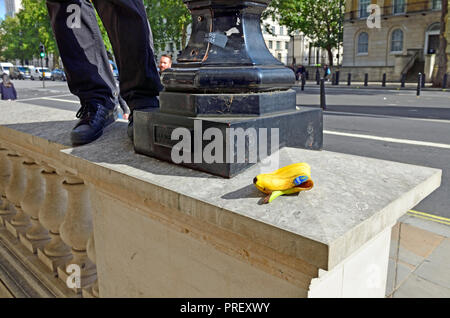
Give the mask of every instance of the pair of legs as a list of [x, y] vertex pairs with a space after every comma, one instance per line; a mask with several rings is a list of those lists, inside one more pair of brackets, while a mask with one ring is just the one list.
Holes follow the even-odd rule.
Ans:
[[[131, 111], [160, 106], [157, 97], [162, 88], [155, 60], [152, 35], [142, 0], [91, 0], [55, 0], [47, 0], [47, 6], [53, 30], [67, 77], [68, 86], [71, 92], [79, 97], [82, 105], [90, 105], [79, 114], [82, 120], [85, 116], [90, 116], [89, 120], [84, 120], [81, 124], [94, 126], [105, 125], [111, 122], [111, 118], [92, 120], [97, 108], [102, 108], [101, 113], [110, 116], [118, 102], [119, 93], [116, 86], [114, 77], [110, 69], [109, 61], [95, 14], [94, 5], [107, 31], [114, 53], [119, 71], [120, 87], [120, 93], [129, 106]], [[95, 134], [98, 134], [98, 127], [94, 127]], [[89, 127], [85, 127], [84, 131], [88, 131]]]

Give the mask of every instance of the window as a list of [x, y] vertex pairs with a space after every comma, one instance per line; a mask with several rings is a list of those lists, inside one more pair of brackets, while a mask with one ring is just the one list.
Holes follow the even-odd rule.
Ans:
[[391, 41], [391, 52], [402, 52], [403, 50], [403, 31], [400, 29], [395, 29], [397, 30], [393, 31]]
[[285, 49], [288, 50], [289, 48], [289, 42], [285, 42]]
[[284, 27], [282, 26], [280, 26], [280, 30], [279, 34], [282, 35], [284, 35]]
[[276, 30], [275, 26], [272, 26], [272, 32], [274, 36], [276, 34]]
[[442, 10], [442, 0], [432, 0], [432, 10]]
[[277, 55], [279, 61], [281, 61], [282, 57], [282, 55], [283, 54], [279, 53]]
[[367, 9], [370, 4], [371, 4], [371, 0], [359, 0], [359, 17], [362, 18], [367, 18], [369, 16], [369, 12], [367, 12]]
[[358, 38], [358, 54], [368, 54], [369, 38], [368, 33], [364, 32], [360, 34]]
[[277, 50], [281, 50], [281, 43], [282, 42], [278, 41], [276, 43], [276, 48]]
[[393, 5], [393, 14], [400, 14], [405, 13], [406, 6], [405, 4], [405, 0], [394, 0]]
[[269, 41], [269, 49], [273, 49], [273, 41]]

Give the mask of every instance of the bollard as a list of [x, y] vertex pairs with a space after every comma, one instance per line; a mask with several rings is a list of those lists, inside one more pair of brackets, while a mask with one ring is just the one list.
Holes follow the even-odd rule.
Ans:
[[306, 80], [309, 80], [309, 71], [306, 71], [305, 75], [306, 73]]
[[364, 82], [364, 86], [367, 87], [368, 85], [368, 73], [366, 73], [365, 76]]
[[417, 96], [420, 96], [421, 95], [422, 81], [422, 75], [420, 72], [418, 76], [417, 92]]
[[304, 88], [306, 83], [306, 79], [305, 74], [301, 74], [301, 90], [304, 91]]
[[325, 79], [321, 79], [320, 82], [320, 107], [324, 110], [326, 110], [326, 104], [325, 87]]
[[316, 79], [317, 85], [320, 85], [320, 74], [319, 69], [316, 69]]
[[386, 73], [384, 73], [382, 79], [382, 87], [386, 87]]
[[426, 78], [426, 74], [424, 74], [426, 73], [422, 74], [422, 78], [421, 85], [422, 88], [425, 88]]
[[404, 88], [405, 86], [406, 79], [406, 75], [407, 74], [403, 73], [401, 79], [401, 87]]
[[336, 85], [339, 85], [340, 79], [340, 71], [336, 71]]
[[332, 76], [332, 81], [331, 79], [332, 85], [336, 85], [336, 73], [333, 73]]
[[350, 73], [348, 73], [348, 77], [347, 84], [349, 86], [351, 86], [352, 74]]
[[443, 89], [445, 90], [447, 87], [448, 75], [447, 72], [444, 76], [443, 81]]

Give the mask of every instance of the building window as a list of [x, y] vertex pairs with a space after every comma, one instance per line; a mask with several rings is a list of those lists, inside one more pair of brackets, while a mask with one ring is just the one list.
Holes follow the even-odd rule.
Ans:
[[276, 34], [276, 30], [275, 26], [272, 26], [272, 32], [274, 36]]
[[278, 41], [276, 43], [276, 48], [277, 50], [281, 50], [281, 43], [282, 42]]
[[282, 26], [280, 26], [280, 30], [279, 28], [280, 31], [279, 34], [282, 35], [284, 35], [284, 27]]
[[367, 18], [369, 16], [369, 12], [367, 12], [367, 9], [370, 4], [371, 4], [371, 0], [359, 0], [359, 17], [362, 18]]
[[405, 1], [406, 0], [394, 0], [393, 5], [393, 14], [400, 14], [405, 13], [406, 6]]
[[269, 43], [269, 49], [273, 49], [273, 41], [270, 40]]
[[285, 42], [285, 49], [288, 50], [289, 48], [289, 42]]
[[368, 54], [369, 38], [368, 33], [364, 32], [360, 34], [358, 38], [358, 54]]
[[402, 52], [403, 50], [403, 32], [401, 29], [397, 29], [392, 33], [391, 46], [391, 52]]
[[442, 0], [432, 0], [432, 10], [442, 10]]
[[279, 61], [281, 61], [282, 57], [282, 55], [283, 54], [279, 53], [277, 55]]

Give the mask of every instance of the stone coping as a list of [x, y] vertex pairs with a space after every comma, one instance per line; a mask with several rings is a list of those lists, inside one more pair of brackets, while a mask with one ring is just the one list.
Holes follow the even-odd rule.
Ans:
[[[0, 118], [0, 144], [3, 140], [54, 157], [88, 179], [97, 180], [137, 194], [168, 207], [207, 221], [212, 225], [222, 227], [262, 244], [296, 257], [325, 270], [330, 270], [388, 227], [393, 226], [400, 217], [440, 186], [442, 171], [436, 169], [324, 151], [311, 151], [284, 147], [279, 153], [280, 166], [298, 162], [306, 162], [310, 164], [315, 187], [310, 191], [291, 196], [280, 197], [267, 206], [258, 204], [263, 196], [252, 184], [253, 178], [266, 169], [260, 164], [229, 180], [136, 154], [130, 141], [126, 136], [127, 122], [119, 121], [107, 128], [104, 135], [94, 143], [71, 149], [67, 139], [74, 124], [74, 112], [18, 103], [9, 112], [9, 116]], [[5, 103], [0, 103], [0, 109], [4, 114]]]

